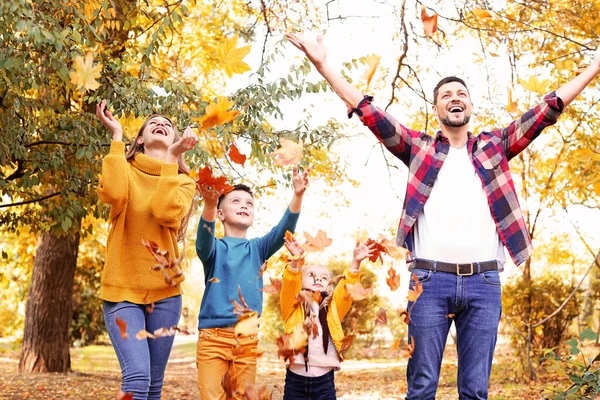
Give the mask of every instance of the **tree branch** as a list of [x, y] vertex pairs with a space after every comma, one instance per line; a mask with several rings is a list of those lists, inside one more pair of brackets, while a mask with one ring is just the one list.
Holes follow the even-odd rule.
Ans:
[[40, 202], [53, 197], [57, 196], [61, 194], [61, 192], [56, 192], [49, 195], [44, 196], [40, 198], [28, 200], [26, 201], [8, 204], [0, 204], [0, 208], [4, 208], [16, 206], [24, 205], [32, 203]]

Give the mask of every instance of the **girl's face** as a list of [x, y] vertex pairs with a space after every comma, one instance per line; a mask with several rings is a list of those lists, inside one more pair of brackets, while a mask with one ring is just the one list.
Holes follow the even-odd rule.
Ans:
[[302, 288], [320, 292], [326, 291], [330, 281], [330, 275], [329, 271], [325, 268], [321, 266], [315, 265], [307, 265], [302, 270]]
[[145, 148], [154, 147], [168, 147], [175, 142], [176, 138], [175, 129], [172, 122], [168, 118], [161, 116], [154, 116], [148, 120], [141, 134], [136, 140], [138, 144], [143, 144]]

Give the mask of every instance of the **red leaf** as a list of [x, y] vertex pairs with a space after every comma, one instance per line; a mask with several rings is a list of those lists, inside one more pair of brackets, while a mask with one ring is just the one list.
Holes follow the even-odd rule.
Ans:
[[197, 172], [196, 177], [196, 181], [197, 185], [204, 184], [213, 188], [217, 191], [222, 191], [220, 192], [226, 193], [230, 192], [233, 188], [233, 186], [229, 185], [226, 177], [222, 176], [218, 178], [213, 177], [212, 171], [209, 166], [205, 166]]
[[126, 331], [127, 327], [126, 322], [123, 320], [117, 317], [116, 318], [116, 322], [120, 330], [120, 334], [123, 339], [127, 339], [128, 337], [128, 335]]
[[426, 7], [423, 4], [421, 7], [421, 19], [424, 27], [425, 35], [427, 36], [431, 36], [437, 29], [437, 18], [438, 16], [435, 12], [432, 16], [428, 16]]
[[239, 164], [243, 166], [247, 158], [246, 155], [240, 153], [238, 149], [235, 145], [236, 144], [231, 144], [230, 149], [228, 153], [228, 155], [232, 162]]

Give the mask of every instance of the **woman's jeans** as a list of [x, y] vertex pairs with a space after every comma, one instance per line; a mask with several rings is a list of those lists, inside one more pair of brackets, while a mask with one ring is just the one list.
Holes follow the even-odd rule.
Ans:
[[[423, 287], [422, 293], [415, 303], [409, 303], [410, 320], [408, 337], [414, 345], [414, 351], [408, 362], [407, 373], [408, 392], [406, 400], [422, 400], [435, 399], [444, 349], [451, 324], [455, 322], [457, 334], [458, 372], [457, 382], [459, 399], [488, 399], [488, 386], [501, 311], [501, 283], [498, 271], [490, 271], [468, 276], [459, 276], [455, 274], [418, 269], [413, 269], [413, 274], [417, 276]], [[409, 289], [414, 289], [415, 283], [411, 278]]]
[[[155, 302], [153, 312], [148, 312], [145, 305], [136, 304], [128, 302], [113, 302], [103, 301], [105, 323], [111, 341], [119, 361], [122, 372], [121, 392], [133, 393], [133, 399], [160, 399], [162, 390], [164, 374], [175, 336], [166, 336], [153, 339], [146, 339], [138, 340], [135, 335], [141, 330], [145, 330], [151, 333], [160, 328], [169, 328], [178, 324], [182, 308], [182, 300], [180, 295]], [[116, 322], [117, 317], [126, 323], [127, 340], [121, 336], [119, 327]]]

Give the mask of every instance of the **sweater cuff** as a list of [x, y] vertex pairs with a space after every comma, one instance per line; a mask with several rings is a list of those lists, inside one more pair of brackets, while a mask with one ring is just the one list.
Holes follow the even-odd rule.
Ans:
[[161, 166], [160, 175], [163, 176], [177, 176], [178, 172], [178, 164], [174, 164], [166, 163], [162, 165]]
[[118, 141], [112, 140], [110, 144], [110, 152], [108, 152], [112, 155], [115, 155], [124, 156], [125, 147], [125, 143], [122, 141]]

